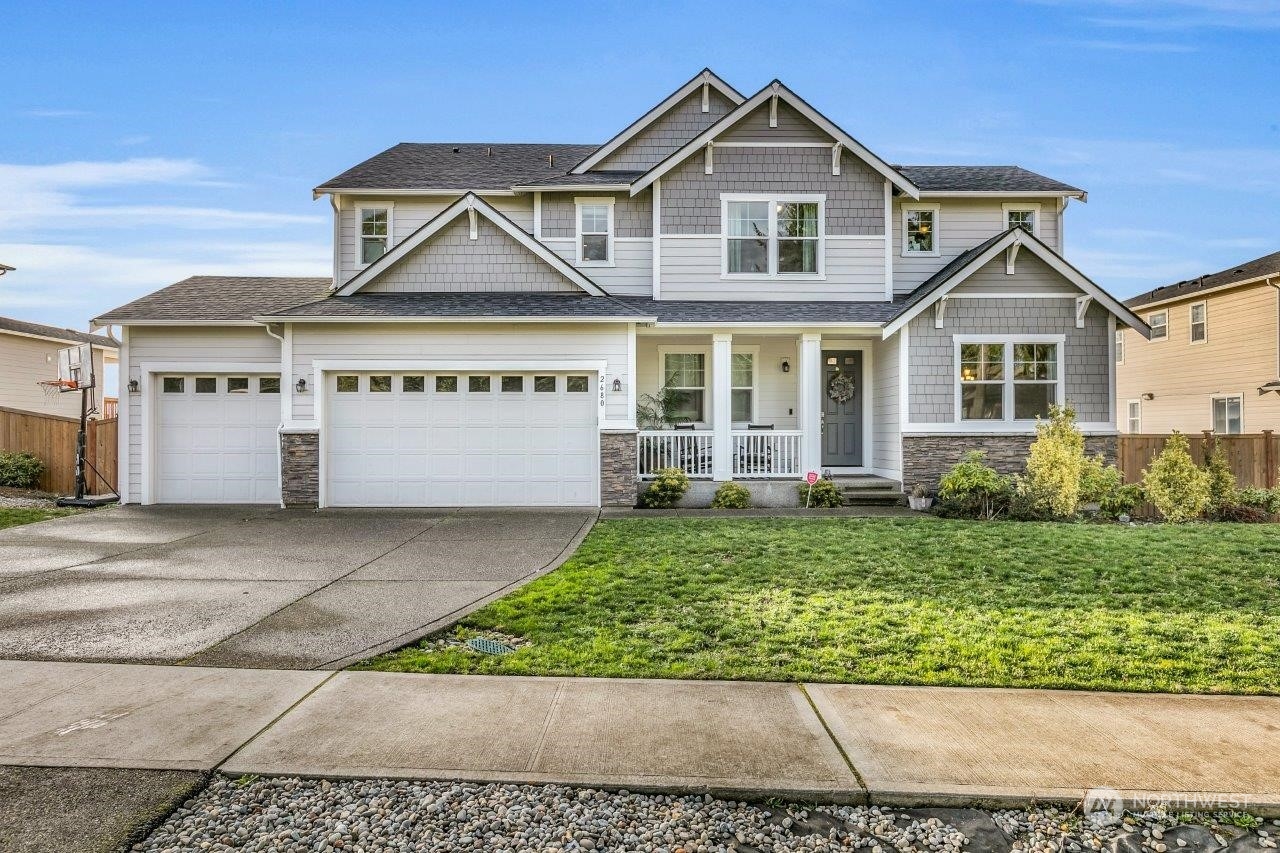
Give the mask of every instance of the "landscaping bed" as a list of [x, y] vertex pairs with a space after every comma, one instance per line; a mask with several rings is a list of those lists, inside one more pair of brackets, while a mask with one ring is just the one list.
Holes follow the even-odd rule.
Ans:
[[524, 643], [509, 655], [486, 655], [434, 638], [366, 662], [359, 668], [417, 672], [811, 681], [1185, 692], [1280, 693], [1280, 539], [1270, 525], [1217, 524], [1149, 525], [978, 522], [934, 519], [732, 519], [630, 518], [599, 522], [575, 555], [559, 569], [467, 617], [454, 631], [463, 638], [498, 631]]

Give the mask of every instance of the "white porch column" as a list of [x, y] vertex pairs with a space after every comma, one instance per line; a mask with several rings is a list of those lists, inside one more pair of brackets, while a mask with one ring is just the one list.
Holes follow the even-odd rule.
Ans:
[[822, 365], [821, 360], [821, 335], [817, 333], [803, 333], [800, 338], [799, 349], [797, 386], [798, 406], [798, 424], [803, 434], [801, 444], [802, 473], [813, 471], [821, 472], [821, 432], [822, 408], [820, 390]]
[[717, 481], [726, 481], [732, 478], [731, 452], [732, 406], [732, 334], [714, 334], [712, 350], [712, 419], [713, 439], [712, 443], [713, 479]]

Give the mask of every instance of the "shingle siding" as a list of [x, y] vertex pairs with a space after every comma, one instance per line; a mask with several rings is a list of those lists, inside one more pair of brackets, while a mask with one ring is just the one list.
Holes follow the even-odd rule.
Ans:
[[648, 169], [668, 156], [733, 109], [734, 105], [715, 88], [710, 90], [709, 111], [705, 113], [701, 110], [702, 92], [699, 88], [594, 167], [594, 170]]
[[651, 192], [646, 190], [633, 198], [625, 194], [584, 191], [560, 193], [544, 193], [542, 204], [542, 235], [543, 239], [572, 238], [576, 236], [575, 216], [576, 212], [575, 197], [610, 197], [614, 198], [615, 237], [628, 238], [643, 238], [652, 236], [652, 221]]
[[496, 291], [527, 292], [564, 291], [581, 292], [579, 288], [483, 216], [478, 217], [477, 240], [469, 239], [469, 223], [466, 216], [461, 216], [431, 239], [363, 288], [363, 292], [492, 292]]
[[769, 106], [767, 102], [743, 117], [717, 139], [717, 143], [748, 142], [816, 142], [833, 144], [835, 140], [786, 103], [780, 100], [777, 109], [777, 127], [769, 127]]

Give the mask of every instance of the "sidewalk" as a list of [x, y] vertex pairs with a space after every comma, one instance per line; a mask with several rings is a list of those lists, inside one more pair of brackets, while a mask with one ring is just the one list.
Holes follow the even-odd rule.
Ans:
[[24, 765], [214, 769], [230, 774], [427, 778], [539, 783], [670, 791], [707, 791], [721, 796], [910, 805], [1025, 805], [1032, 801], [1077, 802], [1090, 787], [1111, 787], [1131, 798], [1155, 795], [1189, 803], [1188, 809], [1234, 808], [1280, 816], [1280, 698], [1145, 695], [1077, 692], [758, 683], [298, 672], [5, 661], [0, 670], [0, 764]]

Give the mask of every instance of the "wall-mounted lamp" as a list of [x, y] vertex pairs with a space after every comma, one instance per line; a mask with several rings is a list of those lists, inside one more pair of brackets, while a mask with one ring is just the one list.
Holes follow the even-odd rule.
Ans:
[[1155, 395], [1151, 392], [1146, 392], [1141, 395], [1141, 399], [1146, 401], [1150, 401], [1154, 399]]
[[612, 383], [612, 390], [615, 392], [622, 392], [622, 383], [620, 378], [615, 378]]
[[785, 359], [781, 362], [781, 370], [784, 374], [790, 372], [791, 366], [789, 360]]
[[307, 386], [305, 378], [299, 378], [295, 384], [295, 388], [298, 393], [305, 393]]
[[135, 379], [130, 379], [127, 384], [128, 392], [131, 393], [139, 393], [140, 387], [139, 380]]

